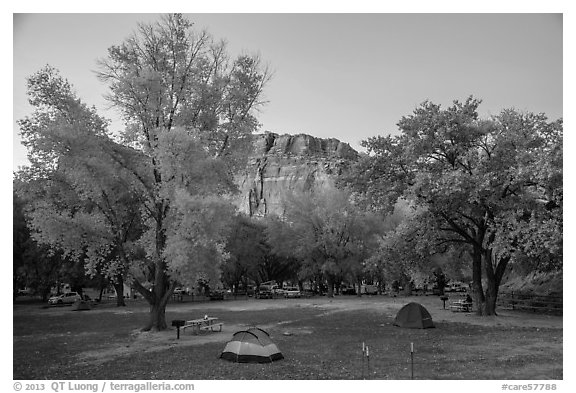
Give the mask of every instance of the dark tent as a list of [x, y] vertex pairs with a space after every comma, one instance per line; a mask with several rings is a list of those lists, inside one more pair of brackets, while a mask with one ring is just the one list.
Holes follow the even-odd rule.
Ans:
[[407, 328], [431, 328], [435, 327], [432, 321], [432, 318], [429, 312], [420, 304], [413, 302], [411, 302], [400, 309], [395, 318], [394, 325], [397, 326]]
[[258, 328], [250, 328], [249, 330], [236, 332], [233, 336], [232, 340], [227, 343], [220, 357], [220, 358], [235, 362], [246, 363], [267, 363], [284, 358], [266, 331]]

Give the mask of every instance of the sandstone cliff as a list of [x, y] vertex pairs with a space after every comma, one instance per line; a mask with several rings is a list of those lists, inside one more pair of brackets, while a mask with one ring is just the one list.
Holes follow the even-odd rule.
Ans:
[[237, 201], [240, 211], [252, 216], [283, 215], [283, 196], [286, 192], [314, 190], [334, 183], [337, 176], [358, 158], [358, 153], [347, 144], [334, 139], [322, 139], [307, 135], [280, 135], [273, 133], [268, 132], [255, 136], [252, 153], [245, 171], [243, 171], [236, 176], [236, 182], [240, 189], [240, 195]]

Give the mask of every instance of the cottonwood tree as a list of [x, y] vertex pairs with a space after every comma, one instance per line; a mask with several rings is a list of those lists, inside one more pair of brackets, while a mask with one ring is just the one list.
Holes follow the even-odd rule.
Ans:
[[384, 286], [383, 277], [378, 270], [371, 269], [369, 262], [370, 258], [378, 251], [381, 238], [388, 230], [387, 226], [388, 222], [377, 215], [360, 210], [357, 206], [352, 206], [351, 213], [352, 215], [350, 224], [346, 230], [351, 231], [346, 247], [345, 257], [342, 262], [343, 278], [350, 282], [354, 282], [359, 290], [357, 292], [357, 296], [361, 296], [361, 287], [364, 280], [368, 280], [368, 282], [377, 282], [380, 292]]
[[520, 253], [537, 254], [543, 264], [561, 264], [562, 212], [562, 120], [549, 122], [544, 114], [522, 113], [509, 109], [488, 120], [479, 119], [477, 111], [480, 101], [471, 97], [463, 103], [457, 101], [446, 109], [426, 101], [410, 115], [402, 118], [398, 124], [401, 134], [397, 136], [374, 137], [362, 142], [370, 153], [357, 166], [347, 181], [375, 210], [389, 210], [400, 196], [421, 209], [420, 224], [427, 234], [421, 240], [439, 247], [452, 243], [467, 245], [472, 260], [473, 294], [480, 314], [495, 315], [498, 288], [509, 263], [518, 259]]
[[268, 251], [265, 243], [264, 234], [264, 226], [243, 215], [239, 215], [232, 221], [226, 246], [226, 251], [229, 257], [222, 266], [222, 279], [226, 284], [235, 289], [235, 295], [239, 286], [247, 287], [249, 279], [259, 282], [258, 271], [258, 267]]
[[[379, 239], [378, 251], [370, 258], [369, 263], [376, 270], [381, 272], [388, 282], [396, 282], [404, 288], [404, 292], [408, 293], [412, 290], [411, 286], [421, 286], [430, 282], [436, 271], [451, 271], [453, 277], [460, 277], [463, 265], [467, 259], [463, 254], [463, 248], [460, 243], [454, 243], [446, 244], [445, 239], [440, 237], [436, 237], [439, 233], [431, 230], [426, 221], [428, 215], [423, 211], [416, 209], [402, 212], [402, 217], [396, 225]], [[444, 289], [444, 283], [437, 286], [441, 294]]]
[[79, 100], [73, 92], [69, 83], [54, 69], [48, 66], [28, 79], [30, 103], [37, 109], [32, 116], [19, 122], [24, 143], [28, 147], [31, 166], [19, 173], [19, 193], [28, 201], [32, 227], [36, 230], [35, 237], [38, 241], [63, 251], [65, 256], [84, 261], [86, 271], [93, 275], [98, 271], [111, 279], [120, 289], [117, 297], [118, 305], [124, 305], [122, 293], [122, 281], [128, 269], [126, 259], [141, 231], [138, 227], [140, 220], [138, 190], [131, 186], [131, 171], [127, 170], [125, 163], [136, 166], [145, 162], [135, 152], [114, 143], [107, 133], [107, 122]]
[[[376, 236], [372, 238], [372, 249], [368, 259], [364, 263], [364, 275], [378, 282], [379, 290], [383, 292], [386, 282], [392, 284], [393, 282], [404, 284], [410, 280], [410, 272], [416, 271], [422, 258], [420, 254], [411, 246], [405, 245], [405, 232], [411, 219], [414, 215], [415, 211], [406, 200], [400, 199], [395, 204], [391, 211], [380, 216], [372, 214], [372, 219], [378, 220], [376, 227], [380, 228]], [[366, 198], [361, 199], [356, 195], [355, 201], [364, 209], [368, 209]], [[341, 183], [343, 186], [348, 180], [343, 176]]]
[[[41, 297], [43, 301], [47, 301], [50, 294], [55, 284], [60, 281], [60, 272], [64, 263], [61, 252], [55, 252], [45, 245], [39, 243], [33, 239], [28, 223], [28, 220], [24, 212], [25, 208], [24, 200], [14, 193], [13, 200], [13, 289], [15, 294], [18, 289], [26, 287], [30, 288], [33, 292]], [[13, 188], [17, 189], [17, 183]]]
[[276, 254], [272, 252], [272, 246], [266, 244], [266, 252], [256, 267], [257, 267], [257, 275], [254, 277], [256, 282], [260, 282], [275, 281], [282, 284], [285, 281], [298, 281], [298, 272], [300, 265], [299, 260], [293, 257]]
[[262, 104], [261, 95], [269, 75], [256, 57], [244, 56], [229, 62], [224, 43], [216, 43], [206, 32], [196, 33], [190, 22], [178, 14], [164, 17], [157, 23], [139, 25], [136, 33], [120, 45], [111, 47], [108, 58], [101, 61], [100, 79], [109, 84], [111, 92], [108, 98], [122, 113], [127, 127], [115, 141], [107, 130], [106, 122], [77, 98], [66, 81], [47, 69], [31, 78], [29, 84], [30, 102], [38, 108], [35, 114], [21, 122], [22, 134], [29, 148], [33, 171], [32, 179], [45, 185], [37, 189], [49, 194], [54, 191], [55, 179], [61, 181], [54, 198], [36, 199], [36, 206], [44, 206], [44, 214], [37, 214], [35, 224], [39, 238], [46, 242], [67, 245], [75, 253], [79, 244], [87, 248], [91, 261], [100, 261], [113, 254], [119, 268], [124, 269], [132, 284], [150, 304], [150, 319], [145, 329], [161, 330], [166, 328], [165, 307], [177, 282], [192, 281], [194, 276], [217, 280], [219, 263], [227, 257], [224, 248], [228, 219], [234, 214], [227, 195], [235, 191], [232, 173], [243, 161], [250, 134], [258, 126], [253, 111]]
[[275, 219], [258, 220], [242, 215], [238, 215], [232, 224], [226, 248], [229, 258], [222, 267], [223, 279], [231, 286], [237, 287], [240, 283], [246, 287], [249, 279], [259, 285], [259, 283], [273, 280], [281, 283], [287, 280], [297, 281], [297, 273], [300, 265], [297, 259], [273, 253], [273, 247], [269, 243], [266, 235], [267, 223]]
[[371, 239], [380, 230], [378, 220], [356, 208], [352, 203], [349, 192], [330, 187], [310, 192], [287, 195], [285, 203], [285, 214], [282, 220], [270, 221], [267, 230], [268, 240], [276, 253], [302, 260], [302, 269], [308, 274], [321, 276], [326, 279], [328, 286], [328, 295], [332, 297], [335, 286], [347, 276], [357, 280], [362, 275], [364, 259], [368, 259]]

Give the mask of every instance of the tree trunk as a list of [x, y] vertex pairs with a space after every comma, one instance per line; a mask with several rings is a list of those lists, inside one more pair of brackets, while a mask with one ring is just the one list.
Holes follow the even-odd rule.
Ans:
[[159, 268], [156, 275], [155, 286], [153, 292], [153, 302], [149, 301], [150, 305], [150, 318], [149, 323], [144, 330], [161, 331], [167, 328], [165, 317], [165, 308], [176, 286], [176, 282], [169, 283], [168, 278], [163, 269], [158, 273]]
[[[143, 294], [150, 305], [150, 318], [148, 324], [144, 327], [143, 331], [161, 331], [167, 328], [165, 316], [165, 308], [176, 286], [176, 282], [171, 282], [167, 273], [167, 265], [162, 256], [166, 241], [165, 231], [163, 227], [163, 220], [165, 212], [165, 206], [163, 202], [158, 202], [156, 205], [157, 216], [156, 217], [156, 234], [155, 245], [156, 257], [154, 269], [154, 286], [151, 291], [146, 291], [147, 295]], [[159, 176], [156, 181], [160, 183]], [[155, 174], [158, 175], [155, 168]]]
[[168, 325], [167, 326], [165, 315], [165, 311], [167, 300], [163, 302], [159, 302], [150, 305], [149, 321], [147, 325], [143, 330], [146, 331], [161, 331], [166, 329]]
[[498, 259], [494, 265], [494, 261], [493, 251], [490, 249], [485, 251], [482, 253], [486, 276], [486, 288], [483, 306], [483, 315], [497, 315], [496, 311], [496, 307], [499, 287], [510, 257], [508, 256]]
[[378, 294], [382, 295], [383, 294], [384, 294], [386, 289], [385, 284], [385, 283], [382, 278], [379, 278], [378, 287]]
[[99, 291], [98, 302], [101, 302], [102, 300], [102, 298], [105, 287], [106, 286], [102, 285], [101, 286]]
[[473, 305], [477, 306], [476, 307], [476, 313], [479, 315], [483, 315], [484, 311], [484, 306], [485, 300], [483, 288], [482, 283], [482, 250], [478, 247], [474, 246], [472, 253], [472, 258], [473, 262], [472, 269], [473, 276], [472, 291]]
[[113, 285], [115, 289], [116, 295], [116, 306], [118, 307], [122, 307], [126, 306], [124, 298], [124, 292], [123, 294], [124, 286], [123, 277], [119, 274], [114, 281]]
[[319, 273], [315, 275], [314, 290], [316, 292], [320, 295], [324, 294], [323, 293], [323, 285], [322, 283], [323, 279], [323, 275], [320, 273]]
[[484, 310], [483, 311], [483, 315], [489, 316], [493, 315], [497, 315], [496, 312], [496, 305], [498, 289], [494, 282], [489, 280], [487, 283], [487, 287], [485, 293], [485, 300], [483, 306]]
[[412, 296], [412, 287], [410, 279], [407, 277], [403, 277], [401, 281], [403, 289], [402, 291], [402, 295], [405, 296]]
[[328, 286], [327, 291], [328, 291], [327, 296], [330, 297], [334, 297], [334, 280], [331, 274], [326, 274], [327, 282]]
[[133, 285], [138, 292], [147, 300], [150, 306], [149, 319], [148, 324], [141, 330], [146, 331], [160, 331], [165, 330], [168, 326], [166, 322], [165, 313], [166, 306], [176, 286], [176, 282], [172, 282], [168, 287], [164, 286], [164, 291], [155, 287], [153, 290], [148, 290], [144, 287], [136, 280], [134, 280]]

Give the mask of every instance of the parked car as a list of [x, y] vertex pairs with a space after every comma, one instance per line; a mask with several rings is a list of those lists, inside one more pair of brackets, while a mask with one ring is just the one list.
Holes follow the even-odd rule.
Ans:
[[256, 294], [256, 298], [261, 299], [272, 299], [274, 296], [273, 292], [269, 289], [260, 289]]
[[269, 291], [273, 293], [278, 293], [279, 290], [281, 290], [277, 284], [273, 283], [263, 283], [259, 286], [259, 290], [262, 291]]
[[340, 289], [340, 293], [343, 295], [356, 295], [356, 291], [354, 287], [352, 286], [345, 286], [347, 287], [343, 287]]
[[300, 298], [301, 296], [300, 290], [296, 287], [285, 287], [284, 290], [284, 297], [287, 298]]
[[465, 292], [468, 290], [468, 286], [465, 284], [461, 282], [452, 282], [454, 283], [449, 283], [445, 288], [445, 292]]
[[211, 291], [209, 296], [210, 300], [224, 300], [224, 291], [220, 290], [213, 290]]
[[186, 288], [178, 287], [174, 290], [173, 294], [178, 295], [189, 295], [190, 293], [189, 288]]
[[68, 304], [73, 303], [78, 300], [82, 300], [82, 297], [76, 292], [68, 292], [61, 295], [49, 298], [48, 303], [52, 305], [57, 304]]
[[[361, 293], [364, 294], [370, 295], [374, 295], [378, 293], [378, 287], [377, 285], [367, 284], [363, 284], [361, 287]], [[400, 290], [403, 288], [399, 287]]]
[[28, 288], [23, 288], [25, 289], [18, 289], [17, 294], [17, 296], [31, 296], [34, 294], [32, 289]]

